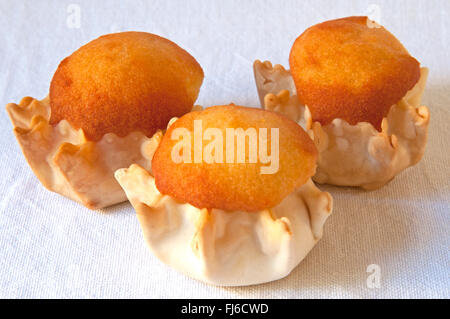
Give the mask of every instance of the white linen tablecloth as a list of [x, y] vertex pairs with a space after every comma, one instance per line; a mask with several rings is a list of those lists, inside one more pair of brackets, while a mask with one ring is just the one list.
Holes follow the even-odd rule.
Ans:
[[[209, 286], [186, 277], [165, 266], [150, 253], [143, 239], [134, 211], [128, 202], [98, 212], [89, 210], [61, 196], [46, 190], [38, 181], [27, 164], [14, 137], [6, 111], [0, 113], [0, 298], [64, 297], [175, 298], [317, 298], [321, 297], [340, 298], [450, 297], [450, 236], [449, 232], [450, 204], [450, 1], [215, 1], [111, 1], [18, 1], [0, 0], [0, 28], [2, 32], [0, 52], [0, 103], [17, 102], [24, 96], [42, 98], [47, 95], [50, 81], [59, 62], [83, 44], [103, 34], [127, 30], [147, 31], [169, 38], [187, 50], [199, 61], [205, 72], [205, 78], [197, 104], [205, 106], [230, 103], [252, 106], [259, 105], [253, 77], [252, 64], [255, 59], [269, 60], [288, 66], [288, 56], [293, 40], [309, 26], [329, 19], [353, 15], [375, 15], [405, 46], [422, 64], [430, 68], [430, 76], [423, 102], [432, 111], [428, 146], [424, 157], [418, 165], [403, 172], [384, 188], [368, 192], [357, 189], [320, 186], [324, 190], [331, 192], [335, 202], [334, 213], [325, 226], [324, 237], [302, 263], [286, 278], [276, 282], [251, 287], [225, 288]], [[372, 263], [380, 272], [380, 288], [369, 288], [367, 282]]]

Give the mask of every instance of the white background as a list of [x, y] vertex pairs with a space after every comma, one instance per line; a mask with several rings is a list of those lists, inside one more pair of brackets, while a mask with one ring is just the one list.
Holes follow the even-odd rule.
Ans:
[[[59, 61], [83, 44], [105, 33], [127, 30], [140, 30], [158, 34], [174, 41], [187, 50], [199, 61], [205, 72], [205, 79], [198, 101], [203, 106], [230, 103], [257, 106], [258, 102], [251, 65], [255, 59], [266, 59], [288, 66], [288, 54], [294, 39], [310, 25], [334, 18], [375, 13], [369, 4], [376, 4], [380, 10], [381, 23], [397, 36], [414, 56], [431, 71], [423, 103], [432, 110], [427, 153], [418, 165], [402, 173], [384, 188], [370, 192], [350, 188], [320, 187], [332, 193], [335, 200], [334, 213], [326, 224], [324, 237], [303, 262], [285, 279], [264, 285], [236, 288], [212, 287], [185, 277], [168, 268], [151, 255], [144, 242], [134, 211], [127, 202], [99, 212], [89, 210], [42, 187], [27, 165], [16, 142], [6, 112], [0, 113], [0, 297], [103, 297], [184, 298], [237, 297], [241, 298], [368, 297], [450, 297], [449, 221], [450, 217], [450, 128], [450, 1], [208, 1], [14, 1], [0, 0], [0, 7], [0, 99], [1, 103], [18, 102], [25, 95], [41, 98], [47, 95], [50, 81]], [[367, 266], [375, 263], [381, 267], [381, 288], [369, 289], [366, 284]], [[69, 28], [67, 22], [71, 2], [80, 7], [80, 28]]]

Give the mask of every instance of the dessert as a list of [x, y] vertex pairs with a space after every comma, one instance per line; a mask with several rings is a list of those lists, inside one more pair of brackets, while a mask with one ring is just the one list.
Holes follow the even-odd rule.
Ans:
[[49, 96], [40, 101], [27, 96], [18, 104], [10, 103], [6, 107], [14, 127], [14, 133], [30, 166], [45, 187], [79, 202], [89, 208], [97, 209], [124, 201], [126, 197], [113, 175], [116, 169], [138, 163], [149, 170], [154, 143], [153, 134], [156, 140], [171, 118], [191, 111], [203, 80], [203, 71], [195, 59], [184, 50], [171, 41], [153, 34], [141, 32], [123, 32], [103, 36], [88, 43], [63, 60], [58, 67], [51, 82]]
[[332, 198], [328, 193], [320, 191], [310, 179], [315, 170], [317, 151], [313, 143], [299, 125], [278, 113], [233, 105], [211, 107], [201, 111], [195, 111], [170, 121], [169, 126], [156, 149], [152, 162], [152, 174], [138, 164], [116, 171], [115, 175], [136, 211], [145, 238], [153, 253], [164, 262], [182, 273], [210, 284], [226, 286], [252, 285], [279, 279], [288, 275], [307, 254], [321, 237], [324, 223], [332, 211]]
[[272, 66], [270, 62], [255, 61], [254, 67], [256, 83], [261, 102], [265, 109], [280, 112], [303, 125], [315, 143], [319, 151], [317, 174], [312, 178], [320, 183], [348, 186], [359, 186], [369, 190], [383, 186], [402, 170], [417, 163], [421, 158], [425, 149], [429, 120], [428, 108], [420, 105], [428, 73], [407, 51], [399, 41], [383, 27], [365, 17], [349, 17], [321, 23], [311, 27], [296, 39], [292, 47], [289, 60], [290, 71], [285, 70], [281, 65]]

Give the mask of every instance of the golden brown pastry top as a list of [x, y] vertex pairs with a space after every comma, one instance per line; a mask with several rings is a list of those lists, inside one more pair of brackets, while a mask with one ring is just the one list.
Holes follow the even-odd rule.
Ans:
[[416, 84], [420, 76], [420, 66], [417, 60], [413, 58], [396, 38], [383, 27], [376, 25], [365, 17], [349, 17], [321, 23], [311, 27], [296, 39], [290, 53], [290, 67], [300, 101], [308, 106], [314, 120], [326, 125], [336, 118], [341, 118], [352, 124], [360, 122], [370, 122], [379, 130], [382, 118], [386, 116], [391, 106], [397, 102]]
[[[173, 123], [168, 129], [155, 153], [152, 163], [152, 169], [158, 190], [165, 195], [169, 195], [178, 201], [190, 203], [198, 208], [217, 209], [232, 211], [238, 210], [251, 212], [273, 207], [297, 187], [303, 185], [315, 172], [317, 155], [317, 151], [313, 142], [301, 127], [291, 120], [277, 113], [253, 108], [231, 105], [210, 107], [204, 110], [188, 113]], [[249, 163], [249, 137], [245, 143], [245, 163], [237, 163], [237, 139], [234, 144], [234, 159], [231, 164], [226, 162], [226, 128], [241, 128], [245, 130], [253, 127], [259, 135], [260, 128], [267, 128], [267, 136], [270, 141], [265, 143], [269, 150], [268, 154], [272, 154], [271, 141], [271, 128], [278, 128], [279, 136], [279, 163], [278, 170], [273, 174], [261, 174], [261, 167], [270, 165], [261, 163], [259, 155], [256, 163]], [[202, 159], [201, 163], [195, 163], [194, 153], [191, 152], [191, 163], [175, 163], [172, 159], [172, 151], [180, 139], [172, 139], [173, 131], [178, 128], [186, 128], [191, 134], [192, 146], [194, 137], [194, 120], [201, 120], [202, 131], [205, 132], [207, 128], [216, 128], [222, 131], [224, 163], [207, 163]], [[203, 141], [203, 149], [213, 140]], [[258, 142], [258, 151], [262, 144]]]
[[190, 111], [198, 95], [203, 78], [202, 68], [192, 56], [173, 42], [153, 34], [142, 32], [124, 32], [105, 35], [83, 46], [61, 62], [53, 77], [50, 88], [51, 124], [55, 124], [64, 119], [77, 129], [82, 128], [89, 140], [99, 140], [105, 133], [114, 133], [119, 136], [125, 136], [134, 131], [140, 131], [150, 137], [157, 129], [164, 128], [172, 117], [182, 115]]

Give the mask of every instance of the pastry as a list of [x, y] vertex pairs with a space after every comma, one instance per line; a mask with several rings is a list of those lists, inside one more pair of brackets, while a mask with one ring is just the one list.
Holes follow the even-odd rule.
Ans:
[[68, 197], [92, 209], [97, 209], [125, 201], [126, 197], [113, 175], [115, 170], [137, 163], [150, 170], [154, 141], [161, 133], [157, 131], [164, 128], [172, 117], [180, 116], [192, 110], [203, 80], [203, 71], [195, 59], [184, 50], [171, 41], [153, 34], [141, 32], [125, 32], [101, 36], [80, 48], [60, 63], [51, 81], [49, 96], [40, 101], [27, 96], [18, 104], [10, 103], [6, 107], [14, 127], [14, 133], [30, 166], [43, 185], [50, 190]]
[[202, 111], [194, 111], [171, 121], [154, 154], [152, 165], [153, 175], [138, 163], [116, 171], [115, 175], [135, 209], [145, 238], [153, 253], [161, 260], [182, 273], [210, 284], [225, 286], [251, 285], [279, 279], [288, 275], [307, 254], [321, 237], [324, 223], [332, 211], [332, 198], [328, 193], [320, 191], [311, 180], [316, 166], [317, 151], [313, 143], [303, 129], [293, 121], [274, 112], [232, 105], [210, 107]]
[[373, 189], [383, 186], [404, 169], [417, 163], [424, 153], [430, 116], [428, 108], [420, 105], [428, 73], [407, 51], [399, 41], [383, 27], [365, 17], [349, 17], [321, 23], [311, 27], [296, 39], [292, 47], [289, 60], [290, 71], [285, 70], [281, 65], [272, 66], [270, 62], [255, 61], [254, 68], [256, 83], [261, 102], [265, 109], [281, 112], [303, 126], [314, 141], [319, 151], [317, 172], [313, 179], [318, 182], [346, 186], [359, 186], [366, 189]]

